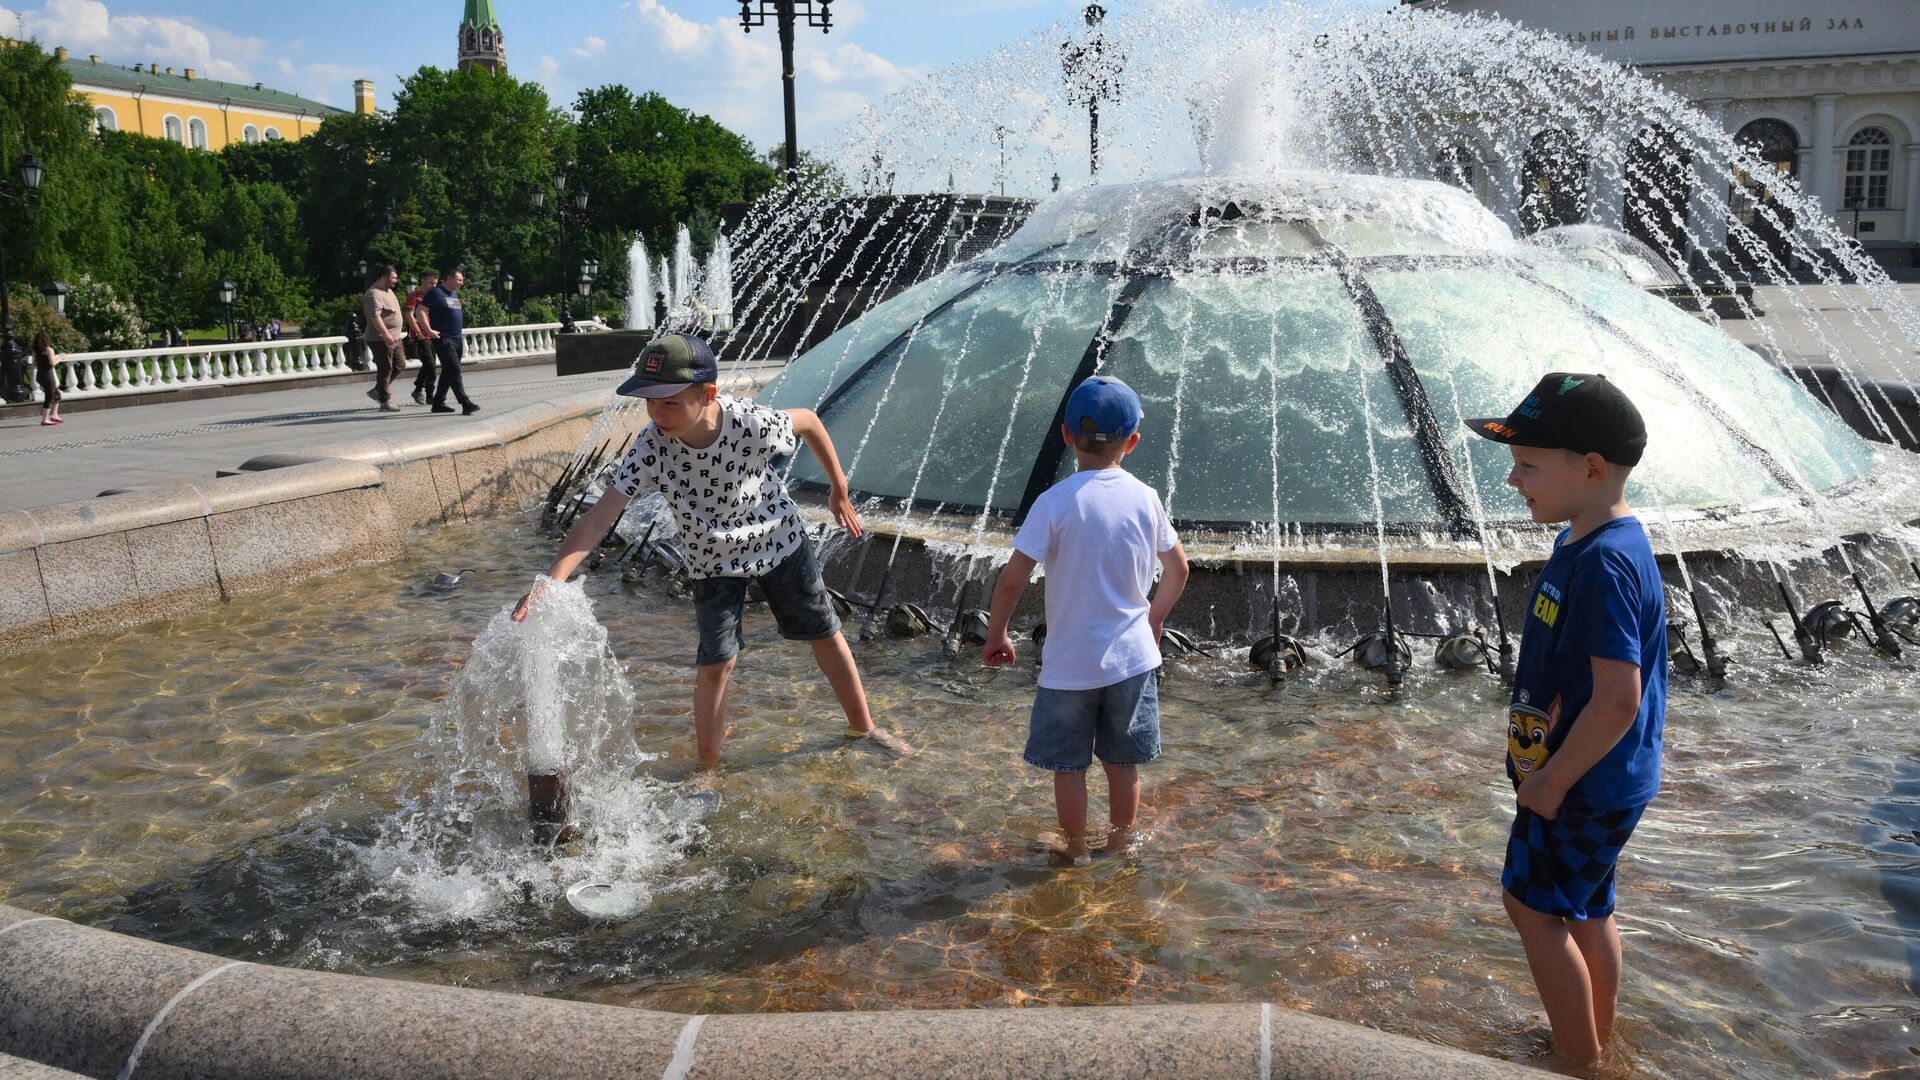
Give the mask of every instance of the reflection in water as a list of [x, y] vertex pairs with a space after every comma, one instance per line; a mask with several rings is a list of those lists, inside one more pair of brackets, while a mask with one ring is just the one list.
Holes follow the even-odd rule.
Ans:
[[[751, 610], [719, 810], [708, 820], [678, 810], [691, 770], [692, 610], [685, 600], [595, 577], [585, 589], [631, 679], [633, 747], [602, 755], [606, 802], [589, 841], [551, 858], [528, 854], [523, 789], [483, 752], [448, 770], [449, 698], [481, 632], [548, 561], [548, 542], [500, 524], [447, 530], [413, 557], [182, 618], [0, 662], [0, 900], [238, 958], [687, 1011], [1266, 1000], [1495, 1055], [1526, 1058], [1543, 1045], [1544, 1020], [1495, 891], [1510, 805], [1495, 683], [1419, 665], [1399, 700], [1353, 669], [1323, 662], [1277, 690], [1223, 658], [1176, 661], [1164, 686], [1165, 757], [1146, 772], [1145, 851], [1068, 873], [1047, 869], [1036, 837], [1053, 827], [1046, 777], [1019, 764], [1034, 673], [942, 661], [936, 639], [875, 643], [861, 655], [876, 713], [926, 752], [897, 761], [844, 742], [833, 701], [805, 650], [780, 641], [765, 613]], [[1853, 1075], [1911, 1068], [1920, 913], [1920, 778], [1913, 671], [1844, 652], [1822, 671], [1768, 665], [1770, 642], [1746, 636], [1729, 644], [1748, 664], [1724, 690], [1677, 681], [1669, 726], [1668, 783], [1622, 861], [1623, 1037], [1635, 1076]], [[640, 884], [652, 897], [640, 918], [590, 925], [560, 901], [566, 887], [592, 877]], [[480, 570], [457, 592], [424, 587], [453, 554]]]

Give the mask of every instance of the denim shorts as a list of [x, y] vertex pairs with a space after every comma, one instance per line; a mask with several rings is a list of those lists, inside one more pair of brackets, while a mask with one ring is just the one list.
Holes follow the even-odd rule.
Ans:
[[1156, 670], [1103, 688], [1079, 690], [1038, 689], [1032, 709], [1029, 736], [1023, 758], [1030, 764], [1053, 772], [1078, 772], [1088, 769], [1095, 754], [1107, 765], [1140, 765], [1156, 759], [1161, 751]]
[[737, 655], [743, 643], [742, 618], [749, 584], [757, 584], [784, 639], [799, 641], [824, 640], [840, 633], [841, 624], [814, 557], [810, 542], [803, 534], [800, 547], [759, 578], [716, 577], [693, 580], [692, 588], [699, 634], [697, 665], [723, 664]]

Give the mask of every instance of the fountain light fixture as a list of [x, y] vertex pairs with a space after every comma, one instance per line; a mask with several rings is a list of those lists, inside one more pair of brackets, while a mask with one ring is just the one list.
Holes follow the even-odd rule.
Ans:
[[593, 287], [594, 279], [591, 275], [583, 273], [578, 280], [577, 287], [579, 294], [582, 298], [590, 297]]
[[40, 288], [43, 296], [56, 315], [64, 316], [67, 298], [71, 290], [69, 286], [59, 281], [50, 281]]
[[806, 25], [831, 33], [831, 0], [740, 0], [740, 25], [744, 32], [751, 33], [752, 29], [765, 25], [770, 17], [776, 23], [781, 48], [785, 135], [785, 170], [789, 187], [797, 186], [799, 176], [795, 95], [794, 38], [796, 21], [804, 17]]

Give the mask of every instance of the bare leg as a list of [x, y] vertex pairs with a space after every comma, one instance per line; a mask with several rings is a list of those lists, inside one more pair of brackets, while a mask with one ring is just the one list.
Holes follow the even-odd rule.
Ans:
[[1622, 941], [1614, 919], [1610, 914], [1605, 920], [1567, 921], [1567, 929], [1586, 964], [1590, 978], [1593, 1012], [1599, 1045], [1603, 1048], [1610, 1042], [1616, 1018], [1617, 1002], [1622, 970]]
[[725, 736], [725, 700], [730, 675], [735, 665], [735, 657], [719, 663], [699, 666], [696, 673], [695, 708], [696, 737], [700, 770], [710, 770], [718, 766], [720, 748]]
[[912, 747], [897, 737], [878, 728], [872, 719], [861, 679], [854, 658], [843, 633], [810, 642], [818, 665], [832, 687], [848, 722], [848, 736], [864, 737], [898, 755], [907, 756], [914, 753]]
[[1064, 844], [1053, 848], [1052, 853], [1057, 860], [1077, 865], [1085, 863], [1090, 857], [1086, 840], [1088, 799], [1085, 771], [1065, 772], [1055, 771], [1053, 777], [1057, 816], [1065, 837]]
[[1131, 765], [1115, 765], [1103, 763], [1109, 790], [1110, 818], [1111, 830], [1103, 850], [1111, 854], [1125, 850], [1130, 843], [1140, 801], [1141, 787], [1138, 767]]
[[1567, 920], [1534, 911], [1503, 890], [1502, 896], [1507, 913], [1521, 935], [1531, 972], [1549, 1019], [1556, 1049], [1575, 1066], [1589, 1066], [1600, 1059], [1601, 1044], [1596, 1026], [1592, 982], [1586, 962], [1567, 928]]

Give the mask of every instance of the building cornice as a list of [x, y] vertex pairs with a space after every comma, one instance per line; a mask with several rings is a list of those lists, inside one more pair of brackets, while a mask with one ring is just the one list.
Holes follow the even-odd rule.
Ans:
[[261, 104], [247, 100], [218, 97], [185, 97], [152, 92], [140, 88], [95, 84], [76, 79], [73, 84], [74, 90], [90, 96], [108, 96], [136, 99], [142, 102], [203, 109], [239, 111], [262, 116], [298, 120], [324, 119], [335, 111], [293, 110]]

